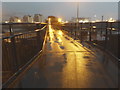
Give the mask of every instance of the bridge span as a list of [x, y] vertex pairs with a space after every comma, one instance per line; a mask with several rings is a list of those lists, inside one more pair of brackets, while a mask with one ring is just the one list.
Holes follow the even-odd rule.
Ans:
[[42, 55], [41, 53], [32, 63], [10, 86], [10, 87], [21, 88], [117, 88], [118, 86], [118, 71], [117, 67], [114, 62], [112, 62], [111, 58], [100, 50], [97, 49], [92, 47], [87, 47], [84, 45], [79, 43], [79, 40], [75, 40], [66, 34], [66, 32], [62, 30], [57, 30], [50, 25], [49, 25], [47, 29], [44, 43]]

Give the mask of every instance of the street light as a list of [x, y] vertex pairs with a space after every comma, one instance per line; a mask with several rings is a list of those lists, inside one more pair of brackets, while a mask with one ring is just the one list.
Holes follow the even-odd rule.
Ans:
[[19, 19], [16, 21], [19, 23], [21, 23], [21, 20]]
[[5, 23], [9, 23], [9, 21], [5, 21]]
[[48, 24], [51, 25], [51, 18], [48, 18]]
[[62, 22], [62, 19], [60, 18], [58, 18], [58, 22]]
[[[77, 2], [77, 15], [76, 26], [77, 31], [79, 28], [79, 2]], [[75, 40], [76, 38], [76, 29], [75, 31]]]
[[114, 22], [116, 21], [112, 18], [111, 18], [107, 21], [110, 22]]

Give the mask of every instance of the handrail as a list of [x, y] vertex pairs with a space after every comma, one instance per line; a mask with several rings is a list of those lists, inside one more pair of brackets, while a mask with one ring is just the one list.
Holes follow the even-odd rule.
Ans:
[[23, 24], [47, 24], [45, 23], [0, 23], [0, 25], [10, 25], [13, 24], [11, 25]]
[[40, 31], [45, 29], [46, 27], [46, 25], [40, 29], [36, 29], [35, 31]]
[[11, 83], [12, 82], [18, 77], [16, 76], [19, 76], [21, 72], [25, 70], [25, 68], [29, 66], [32, 61], [35, 60], [35, 59], [38, 55], [42, 53], [42, 50], [39, 52], [28, 62], [21, 68], [14, 74], [7, 80], [8, 81], [2, 84], [2, 88], [4, 88], [8, 87]]
[[26, 32], [14, 35], [6, 37], [0, 38], [1, 39], [6, 39], [11, 38], [16, 36], [20, 36], [20, 35], [32, 33], [36, 31], [40, 31], [45, 29], [46, 27], [46, 25], [40, 29], [36, 29], [35, 31]]
[[[14, 81], [19, 74], [23, 71], [24, 71], [24, 70], [37, 56], [42, 53], [42, 50], [44, 42], [45, 36], [43, 35], [46, 35], [46, 24], [43, 28], [39, 29], [36, 29], [39, 31], [34, 30], [34, 31], [22, 33], [14, 35], [7, 37], [3, 37], [2, 40], [7, 39], [11, 39], [11, 44], [7, 43], [5, 43], [5, 46], [3, 48], [4, 52], [6, 56], [6, 58], [9, 53], [10, 55], [8, 56], [12, 56], [8, 59], [13, 60], [10, 62], [14, 65], [13, 61], [15, 62], [15, 66], [16, 65], [16, 61], [17, 62], [19, 66], [16, 66], [17, 67], [16, 71], [13, 72], [11, 76], [7, 78], [7, 80], [3, 83], [2, 87], [5, 88], [13, 81]], [[31, 35], [31, 33], [35, 33], [35, 36], [33, 38], [35, 39], [31, 39], [29, 40], [25, 38], [23, 37], [26, 36], [25, 34]], [[31, 54], [31, 53], [26, 54], [25, 58], [23, 54], [25, 50], [24, 50], [27, 46], [27, 49], [32, 50], [30, 51], [34, 53]], [[8, 68], [4, 66], [5, 70], [4, 68], [5, 71], [9, 70], [7, 71], [11, 71], [15, 68], [11, 69], [6, 69]], [[23, 40], [18, 38], [17, 36], [20, 36], [23, 35], [25, 36], [21, 36], [25, 39]], [[4, 62], [8, 61], [10, 60], [3, 58], [5, 59]], [[17, 40], [21, 41], [18, 43], [16, 43]], [[28, 43], [31, 42], [31, 45], [27, 44], [28, 41]], [[25, 48], [24, 45], [21, 44], [26, 43]], [[20, 61], [18, 60], [26, 60], [24, 61], [18, 62]], [[29, 55], [33, 55], [29, 58], [26, 58], [27, 57], [31, 56]], [[7, 49], [10, 52], [6, 52]], [[20, 54], [18, 51], [20, 50]], [[17, 37], [17, 39], [14, 38]], [[21, 50], [19, 49], [22, 49], [22, 52]], [[4, 44], [4, 40], [3, 43]], [[17, 56], [18, 54], [18, 58]], [[22, 58], [21, 56], [22, 54]], [[41, 38], [42, 37], [44, 38]]]
[[[15, 80], [18, 75], [19, 77], [19, 74], [23, 71], [24, 71], [25, 68], [30, 65], [30, 64], [34, 59], [35, 61], [35, 59], [38, 55], [42, 54], [42, 51], [43, 51], [46, 39], [47, 31], [45, 34], [43, 45], [42, 50], [38, 52], [32, 59], [21, 68], [10, 78], [9, 79], [7, 82], [2, 85], [3, 88], [8, 87], [11, 83], [11, 82]], [[41, 29], [39, 30], [42, 30], [46, 28], [46, 26], [45, 26]]]
[[[80, 24], [79, 29], [80, 30], [75, 30], [77, 29], [75, 27], [76, 25], [71, 23], [67, 23], [65, 24], [66, 26], [62, 27], [67, 29], [64, 31], [67, 31], [69, 35], [72, 35], [76, 37], [73, 37], [81, 41], [82, 43], [82, 41], [86, 41], [93, 42], [91, 41], [90, 40], [90, 36], [91, 36], [93, 37], [91, 37], [93, 41], [94, 40], [99, 40], [99, 39], [96, 38], [98, 34], [97, 32], [100, 32], [100, 39], [102, 38], [103, 40], [103, 37], [106, 39], [102, 41], [106, 41], [102, 43], [105, 44], [105, 46], [103, 44], [103, 48], [104, 47], [108, 48], [106, 46], [106, 44], [104, 43], [109, 43], [107, 42], [109, 37], [107, 37], [111, 35], [115, 35], [114, 31], [115, 32], [117, 32], [116, 35], [116, 39], [118, 36], [119, 35], [120, 35], [119, 31], [120, 33], [120, 26], [119, 28], [120, 21], [116, 21], [118, 22], [96, 22], [94, 23], [90, 22], [94, 25], [88, 26], [88, 23], [78, 23]], [[120, 59], [116, 58], [118, 57], [117, 54], [118, 54], [117, 51], [114, 51], [113, 54], [110, 50], [106, 49], [107, 53], [109, 50], [109, 54], [111, 54], [114, 58], [115, 60], [120, 61]], [[79, 31], [78, 32], [79, 34], [78, 35], [74, 35], [75, 33], [75, 31]], [[86, 31], [82, 29], [84, 28], [84, 27], [88, 29]], [[83, 35], [85, 31], [86, 35], [85, 33], [86, 36], [83, 36], [82, 33], [83, 31]], [[92, 26], [96, 26], [96, 28], [90, 27]], [[114, 25], [115, 30], [112, 30], [113, 28]], [[85, 40], [81, 39], [84, 37], [85, 37]], [[101, 24], [105, 25], [102, 27]], [[97, 35], [96, 36], [95, 38], [93, 35]], [[95, 31], [97, 33], [95, 34], [94, 34]], [[92, 32], [94, 33], [93, 34], [90, 33]], [[116, 55], [117, 56], [114, 55], [115, 53]], [[110, 47], [112, 48], [111, 45]], [[89, 31], [89, 35], [88, 33]], [[117, 39], [116, 40], [117, 43]], [[115, 48], [115, 45], [114, 46]]]

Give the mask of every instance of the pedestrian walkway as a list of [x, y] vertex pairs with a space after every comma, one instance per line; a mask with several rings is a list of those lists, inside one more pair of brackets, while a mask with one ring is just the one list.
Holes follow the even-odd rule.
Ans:
[[[56, 30], [52, 29], [51, 24], [47, 33], [45, 44], [42, 55], [33, 65], [25, 74], [21, 79], [16, 85], [16, 87], [27, 88], [116, 88], [117, 86], [117, 82], [113, 82], [113, 81], [106, 70], [103, 66], [105, 66], [101, 63], [100, 63], [99, 59], [103, 59], [101, 57], [97, 57], [96, 53], [93, 51], [89, 49], [84, 47], [79, 43], [78, 42], [73, 40], [73, 39], [62, 32], [62, 30]], [[117, 78], [118, 77], [114, 78], [117, 79]]]

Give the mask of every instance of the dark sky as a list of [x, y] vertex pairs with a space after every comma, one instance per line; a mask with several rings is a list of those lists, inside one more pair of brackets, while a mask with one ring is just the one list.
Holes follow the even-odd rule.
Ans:
[[[60, 17], [64, 19], [65, 20], [70, 20], [72, 16], [73, 17], [76, 17], [76, 13], [77, 3], [75, 2], [3, 2], [2, 4], [2, 8], [3, 20], [5, 20], [9, 18], [11, 16], [17, 16], [22, 17], [23, 15], [27, 15], [29, 14], [33, 16], [35, 14], [41, 14], [45, 16], [46, 17], [50, 15], [52, 15]], [[111, 17], [115, 19], [117, 19], [118, 15], [118, 3], [116, 2], [80, 2], [79, 5], [79, 17], [90, 17], [91, 19], [95, 19], [94, 16], [95, 15], [97, 16], [96, 19], [101, 19], [101, 16], [104, 15], [104, 18], [107, 19]]]

